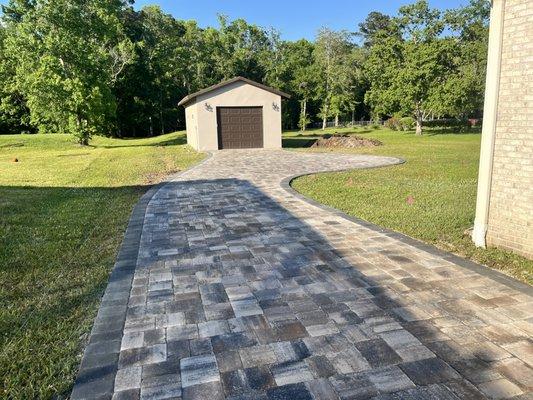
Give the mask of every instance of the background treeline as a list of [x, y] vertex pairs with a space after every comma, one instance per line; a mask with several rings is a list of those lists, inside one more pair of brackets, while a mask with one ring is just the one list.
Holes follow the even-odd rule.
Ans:
[[321, 29], [313, 42], [304, 39], [296, 41], [282, 41], [277, 31], [220, 16], [218, 28], [201, 28], [193, 21], [178, 20], [152, 5], [135, 12], [130, 2], [118, 0], [12, 0], [3, 9], [0, 27], [0, 133], [42, 132], [75, 134], [80, 143], [87, 143], [93, 134], [124, 137], [157, 135], [184, 127], [184, 111], [176, 104], [186, 94], [235, 76], [240, 75], [291, 93], [293, 98], [286, 102], [283, 111], [284, 128], [304, 128], [312, 122], [325, 125], [329, 121], [409, 117], [420, 134], [425, 120], [442, 117], [467, 118], [481, 116], [484, 86], [490, 4], [487, 0], [471, 0], [467, 6], [444, 12], [430, 8], [427, 1], [421, 0], [400, 8], [394, 18], [374, 11], [352, 32]]

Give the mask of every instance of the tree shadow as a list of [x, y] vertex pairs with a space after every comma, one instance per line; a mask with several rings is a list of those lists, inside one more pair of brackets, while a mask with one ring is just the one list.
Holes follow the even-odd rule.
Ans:
[[299, 136], [292, 137], [282, 137], [282, 148], [306, 148], [310, 147], [315, 143], [317, 139], [316, 135], [310, 136]]
[[316, 130], [307, 131], [293, 135], [287, 136], [282, 136], [282, 148], [307, 148], [312, 146], [316, 141], [324, 136], [339, 135], [362, 135], [373, 132], [376, 132], [376, 130], [368, 129], [363, 129], [354, 131], [342, 132], [335, 132], [330, 129], [326, 131]]
[[[206, 352], [215, 356], [221, 365], [228, 351], [237, 351], [244, 357], [250, 347], [263, 346], [281, 350], [276, 358], [261, 364], [269, 384], [260, 391], [244, 379], [240, 385], [234, 385], [238, 376], [247, 376], [248, 368], [254, 368], [253, 361], [221, 374], [221, 384], [226, 396], [266, 394], [275, 399], [294, 389], [305, 399], [323, 393], [336, 393], [340, 398], [405, 399], [432, 398], [467, 399], [486, 398], [475, 386], [490, 381], [495, 389], [506, 385], [496, 379], [502, 373], [491, 363], [506, 351], [478, 332], [494, 323], [494, 317], [473, 306], [470, 291], [460, 289], [460, 282], [475, 278], [475, 272], [452, 269], [440, 256], [428, 260], [407, 250], [378, 229], [369, 232], [344, 225], [350, 223], [337, 214], [305, 213], [296, 215], [249, 181], [238, 179], [217, 179], [172, 182], [160, 189], [148, 205], [137, 269], [139, 279], [168, 274], [166, 280], [174, 282], [171, 290], [163, 281], [158, 283], [162, 289], [138, 288], [136, 294], [149, 299], [146, 305], [128, 307], [128, 318], [135, 320], [167, 310], [184, 314], [186, 324], [193, 325], [213, 321], [227, 321], [230, 328], [207, 336]], [[501, 296], [508, 288], [494, 287], [489, 297]], [[300, 372], [295, 381], [283, 378], [295, 370]], [[303, 205], [289, 201], [292, 210], [300, 210]], [[524, 383], [509, 375], [511, 380], [525, 388]], [[190, 339], [189, 348], [197, 346], [196, 339]], [[180, 358], [164, 362], [178, 365]], [[518, 335], [514, 340], [525, 340], [526, 335]]]
[[[494, 391], [508, 387], [504, 377], [527, 392], [527, 379], [509, 368], [510, 359], [526, 372], [528, 367], [513, 357], [501, 362], [502, 347], [530, 340], [502, 317], [495, 323], [510, 297], [509, 289], [494, 287], [482, 299], [478, 294], [483, 288], [471, 292], [460, 288], [462, 281], [474, 281], [475, 275], [466, 273], [454, 279], [452, 270], [443, 264], [426, 266], [379, 232], [348, 236], [339, 214], [297, 216], [249, 181], [236, 179], [167, 182], [154, 196], [148, 206], [144, 228], [154, 240], [139, 262], [137, 271], [158, 274], [168, 265], [175, 283], [171, 299], [164, 289], [152, 291], [147, 304], [152, 311], [162, 308], [184, 313], [187, 324], [198, 324], [208, 320], [231, 321], [235, 329], [210, 337], [208, 347], [219, 360], [228, 351], [244, 351], [248, 347], [267, 345], [286, 353], [286, 359], [258, 367], [242, 367], [221, 373], [221, 384], [227, 396], [261, 393], [248, 382], [236, 388], [230, 384], [239, 370], [246, 376], [259, 371], [269, 378], [265, 391], [273, 398], [289, 388], [317, 396], [329, 390], [342, 398], [403, 399], [433, 398], [468, 399], [486, 398], [475, 387], [490, 382]], [[20, 250], [39, 252], [56, 240], [57, 252], [65, 252], [76, 245], [60, 246], [66, 232], [90, 231], [90, 214], [80, 214], [76, 207], [90, 203], [99, 220], [107, 220], [114, 209], [106, 205], [115, 200], [118, 208], [127, 196], [146, 188], [135, 186], [114, 188], [62, 188], [2, 187], [1, 219], [2, 275], [26, 273], [38, 280], [40, 274], [47, 273], [50, 263], [46, 258], [32, 257], [30, 265], [24, 263], [12, 241], [19, 241], [27, 233]], [[35, 340], [21, 340], [22, 347], [31, 343], [34, 348], [49, 348], [48, 362], [59, 362], [51, 344], [42, 333], [54, 326], [58, 329], [78, 329], [79, 325], [63, 324], [65, 320], [77, 315], [101, 295], [106, 274], [100, 271], [97, 278], [73, 282], [68, 280], [69, 273], [57, 276], [65, 282], [47, 287], [47, 280], [37, 281], [29, 293], [30, 297], [52, 296], [55, 300], [41, 307], [23, 309], [16, 320], [4, 320], [1, 327], [2, 345], [21, 333], [35, 332]], [[122, 320], [114, 316], [96, 341], [92, 336], [81, 369], [79, 382], [91, 383], [103, 378], [112, 385], [119, 361]], [[26, 357], [24, 375], [28, 386], [39, 387], [42, 382], [42, 357], [34, 364]], [[18, 380], [17, 354], [12, 354], [11, 360], [2, 359], [4, 388], [12, 387]], [[302, 372], [305, 382], [280, 387], [287, 370], [296, 368]], [[227, 287], [247, 288], [250, 295], [244, 303], [229, 297]], [[133, 303], [126, 309], [129, 317], [143, 316], [147, 309]], [[15, 236], [9, 224], [25, 219], [27, 230]], [[183, 342], [166, 344], [182, 346], [183, 353], [200, 344], [196, 338]], [[180, 357], [169, 356], [168, 360], [154, 367], [179, 367]], [[9, 295], [1, 300], [11, 307], [27, 299]], [[123, 284], [123, 275], [114, 270], [109, 285]], [[49, 226], [42, 236], [34, 236], [37, 224]], [[81, 263], [64, 266], [76, 274]], [[492, 337], [481, 335], [492, 326], [496, 331]], [[9, 282], [1, 282], [4, 288], [16, 283], [12, 276]], [[188, 301], [174, 301], [181, 292]], [[91, 360], [98, 360], [100, 366], [89, 368]], [[131, 251], [131, 245], [126, 238], [122, 246]], [[196, 281], [196, 291], [184, 283]], [[31, 205], [21, 203], [16, 200], [27, 199]], [[105, 315], [107, 301], [99, 312]], [[76, 357], [75, 345], [70, 356]], [[111, 300], [112, 309], [119, 306]], [[84, 241], [85, 234], [75, 240]]]
[[456, 135], [477, 134], [481, 134], [481, 127], [474, 127], [466, 128], [468, 127], [463, 128], [459, 127], [443, 127], [439, 128], [424, 128], [424, 135], [430, 136], [445, 135]]
[[[170, 139], [165, 140], [152, 143], [145, 143], [139, 144], [131, 143], [133, 144], [109, 145], [98, 145], [90, 144], [89, 146], [96, 148], [115, 148], [138, 147], [160, 147], [176, 145], [180, 145], [187, 144], [187, 139], [186, 135], [180, 135], [180, 136]], [[139, 140], [139, 138], [122, 138], [120, 142], [126, 143], [129, 141]]]

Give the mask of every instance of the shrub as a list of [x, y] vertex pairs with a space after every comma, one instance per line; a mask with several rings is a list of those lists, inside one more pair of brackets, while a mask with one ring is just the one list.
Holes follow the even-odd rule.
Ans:
[[396, 117], [392, 117], [387, 120], [386, 120], [384, 124], [385, 126], [386, 127], [394, 131], [401, 129], [400, 120]]
[[416, 121], [415, 120], [413, 117], [404, 117], [400, 119], [400, 126], [403, 131], [406, 131], [413, 130], [415, 126]]
[[481, 127], [482, 125], [482, 119], [480, 118], [471, 118], [467, 120], [469, 127]]

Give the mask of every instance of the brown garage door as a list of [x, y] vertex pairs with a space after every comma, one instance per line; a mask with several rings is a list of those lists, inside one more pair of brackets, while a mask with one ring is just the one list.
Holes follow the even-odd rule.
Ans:
[[259, 148], [263, 148], [263, 132], [262, 107], [217, 107], [218, 139], [219, 149]]

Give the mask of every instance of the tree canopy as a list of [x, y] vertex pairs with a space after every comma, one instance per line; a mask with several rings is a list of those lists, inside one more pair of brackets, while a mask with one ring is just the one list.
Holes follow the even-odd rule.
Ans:
[[396, 17], [372, 11], [356, 33], [321, 28], [314, 40], [285, 41], [281, 39], [279, 32], [220, 15], [218, 27], [201, 28], [193, 21], [183, 21], [163, 12], [158, 6], [147, 6], [137, 11], [126, 0], [11, 0], [3, 8], [0, 31], [0, 133], [40, 132], [71, 133], [83, 144], [87, 144], [93, 134], [123, 137], [157, 135], [184, 127], [184, 111], [176, 105], [186, 94], [229, 78], [240, 75], [291, 93], [293, 97], [284, 104], [283, 127], [304, 129], [311, 123], [320, 123], [324, 128], [329, 120], [338, 125], [343, 120], [411, 116], [417, 120], [417, 132], [421, 134], [424, 121], [439, 116], [462, 118], [480, 115], [482, 107], [490, 6], [487, 0], [471, 0], [465, 7], [443, 11], [431, 8], [426, 0], [420, 0], [400, 8]]

